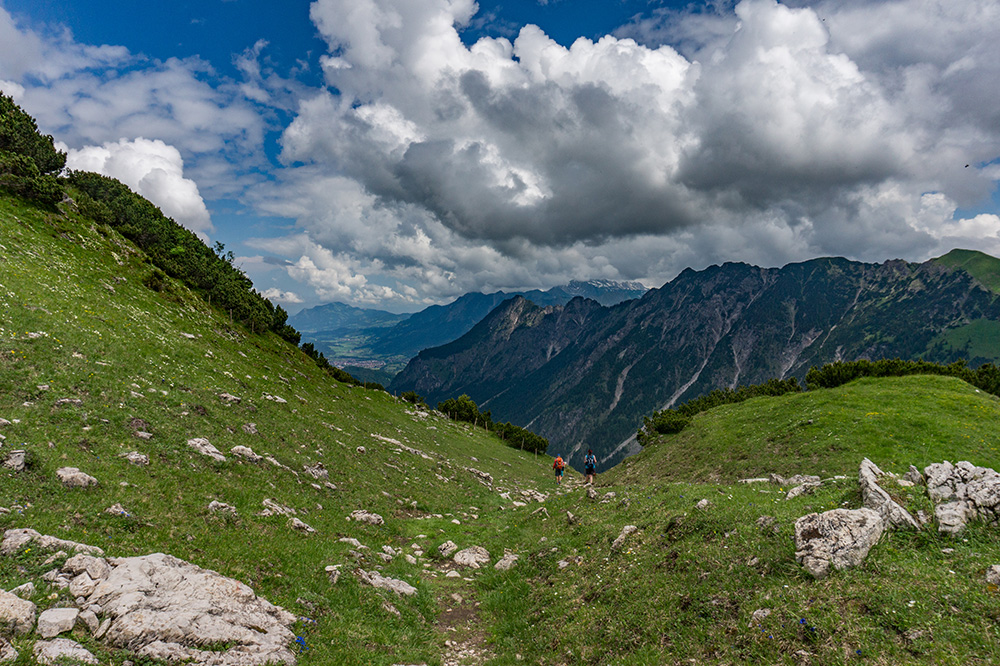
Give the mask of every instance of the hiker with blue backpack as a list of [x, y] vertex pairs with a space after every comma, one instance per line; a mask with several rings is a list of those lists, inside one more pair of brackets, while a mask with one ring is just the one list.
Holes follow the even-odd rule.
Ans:
[[585, 458], [585, 476], [587, 485], [591, 485], [593, 484], [596, 472], [595, 470], [596, 466], [596, 457], [591, 449], [588, 449], [588, 452]]

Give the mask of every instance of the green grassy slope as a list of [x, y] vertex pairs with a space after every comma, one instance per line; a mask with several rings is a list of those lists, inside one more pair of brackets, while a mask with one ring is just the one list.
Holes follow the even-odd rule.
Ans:
[[[0, 453], [19, 447], [31, 452], [27, 471], [0, 473], [0, 530], [21, 526], [100, 546], [112, 557], [164, 551], [251, 584], [259, 594], [306, 618], [294, 627], [309, 648], [298, 656], [301, 664], [736, 664], [963, 664], [1000, 662], [997, 592], [983, 582], [986, 567], [1000, 562], [1000, 540], [994, 527], [974, 526], [955, 540], [931, 530], [886, 535], [862, 567], [815, 581], [794, 562], [793, 522], [807, 512], [861, 505], [855, 474], [864, 455], [891, 472], [946, 459], [1000, 467], [1000, 401], [954, 379], [938, 377], [863, 380], [834, 389], [755, 400], [702, 413], [682, 433], [660, 439], [600, 479], [597, 501], [569, 483], [543, 505], [515, 506], [519, 489], [553, 490], [547, 459], [521, 455], [480, 430], [416, 411], [385, 393], [334, 383], [299, 350], [273, 336], [250, 336], [175, 283], [159, 294], [142, 285], [151, 268], [131, 244], [69, 211], [59, 215], [0, 197], [0, 417], [8, 420]], [[509, 573], [486, 569], [445, 579], [446, 563], [430, 555], [448, 538], [460, 546], [483, 545], [496, 561], [507, 548], [522, 558]], [[360, 566], [412, 582], [420, 591], [411, 599], [360, 586], [349, 572], [357, 565], [341, 537], [354, 537], [370, 548]], [[786, 487], [736, 484], [736, 479], [770, 473], [843, 475], [812, 494], [784, 501]], [[25, 552], [0, 560], [0, 588], [39, 579], [45, 554]], [[101, 480], [96, 489], [65, 490], [54, 477], [60, 466], [75, 466]], [[259, 516], [264, 498], [290, 507], [317, 532], [309, 536], [292, 531], [285, 516]], [[386, 545], [412, 553], [411, 543], [428, 552], [416, 565], [399, 556], [385, 564], [373, 554]], [[73, 635], [113, 666], [135, 656], [103, 647], [80, 631]], [[186, 446], [192, 437], [205, 437], [229, 458], [215, 463]], [[912, 511], [931, 509], [919, 488], [889, 490]], [[385, 516], [386, 525], [370, 528], [344, 519], [352, 510], [365, 508]], [[282, 464], [242, 462], [228, 451], [239, 443]], [[324, 462], [336, 491], [307, 476], [302, 466]], [[33, 599], [41, 608], [64, 601], [43, 585]], [[134, 467], [119, 456], [131, 450], [150, 455], [149, 467]], [[625, 524], [639, 528], [618, 552], [610, 546]], [[236, 506], [236, 518], [206, 510], [212, 499]], [[30, 639], [15, 638], [23, 664], [30, 664]], [[341, 580], [332, 586], [323, 567], [343, 564]], [[493, 489], [480, 484], [467, 466], [493, 475]], [[243, 398], [230, 406], [219, 397], [224, 391]], [[128, 516], [103, 512], [118, 501]], [[751, 619], [758, 608], [772, 611], [763, 621]], [[154, 435], [148, 442], [134, 435], [139, 428]], [[694, 507], [703, 498], [713, 503], [705, 512]]]
[[[702, 413], [680, 435], [666, 436], [603, 476], [599, 493], [616, 492], [608, 502], [589, 500], [578, 492], [547, 502], [551, 520], [531, 522], [522, 536], [531, 553], [520, 576], [497, 577], [490, 606], [501, 614], [495, 638], [512, 655], [531, 655], [531, 663], [640, 664], [910, 664], [996, 663], [1000, 656], [996, 589], [984, 581], [985, 568], [1000, 561], [1000, 543], [995, 526], [976, 525], [957, 539], [939, 535], [934, 529], [886, 534], [862, 567], [815, 581], [794, 562], [794, 521], [809, 512], [861, 505], [856, 469], [866, 455], [886, 470], [903, 474], [911, 463], [921, 466], [945, 459], [995, 467], [1000, 463], [1000, 400], [950, 377], [908, 377], [883, 380], [862, 380], [834, 389], [755, 400]], [[770, 474], [816, 473], [831, 480], [813, 494], [786, 501], [787, 486], [735, 483], [739, 478]], [[908, 489], [887, 484], [889, 492], [912, 511], [934, 511], [920, 487]], [[629, 524], [639, 527], [620, 552], [612, 550], [610, 543]], [[771, 612], [765, 620], [753, 621], [752, 614], [762, 608]], [[703, 498], [712, 502], [708, 511], [694, 507]], [[567, 510], [579, 519], [571, 526], [564, 517]]]
[[787, 477], [797, 473], [825, 475], [852, 474], [863, 456], [892, 469], [915, 464], [920, 468], [943, 459], [969, 459], [980, 465], [1000, 468], [1000, 400], [955, 378], [931, 376], [912, 376], [899, 378], [863, 379], [838, 388], [789, 394], [778, 399], [755, 398], [739, 404], [723, 406], [695, 416], [690, 427], [678, 434], [660, 438], [640, 456], [626, 461], [617, 473], [630, 483], [646, 477], [666, 481], [701, 481], [735, 483], [738, 479], [777, 473]]
[[[21, 473], [0, 470], [0, 505], [12, 511], [0, 516], [0, 531], [20, 526], [102, 547], [112, 557], [163, 551], [246, 582], [268, 599], [312, 620], [295, 628], [313, 648], [301, 654], [301, 663], [342, 664], [439, 663], [445, 637], [436, 629], [443, 581], [425, 572], [428, 556], [414, 566], [399, 557], [384, 566], [373, 554], [386, 545], [410, 551], [414, 542], [430, 553], [447, 538], [464, 547], [477, 543], [503, 554], [491, 517], [512, 507], [498, 493], [548, 481], [543, 465], [481, 431], [432, 415], [421, 415], [386, 393], [339, 384], [323, 374], [303, 352], [273, 336], [249, 336], [175, 283], [161, 294], [144, 287], [143, 279], [152, 269], [138, 252], [114, 232], [71, 214], [49, 213], [9, 198], [0, 198], [0, 415], [8, 421], [0, 454], [19, 447], [29, 451], [29, 469]], [[349, 572], [355, 565], [340, 537], [355, 537], [372, 550], [364, 566], [414, 583], [421, 593], [410, 599], [359, 586]], [[293, 508], [317, 533], [307, 537], [290, 529], [285, 516], [258, 516], [265, 498]], [[77, 467], [101, 481], [97, 488], [66, 490], [54, 474], [62, 466]], [[8, 589], [29, 579], [30, 564], [0, 557], [0, 587]], [[234, 445], [245, 445], [288, 468], [243, 462], [228, 452]], [[185, 443], [196, 436], [206, 438], [229, 458], [219, 463], [197, 453]], [[386, 525], [373, 528], [344, 520], [355, 509], [373, 510], [386, 518]], [[324, 462], [336, 492], [304, 474], [303, 465]], [[237, 507], [237, 519], [207, 511], [212, 499]], [[149, 455], [149, 467], [132, 466], [120, 455], [133, 450]], [[464, 468], [472, 467], [493, 475], [496, 487], [488, 489]], [[323, 567], [343, 563], [345, 575], [332, 587]], [[125, 657], [95, 647], [102, 662], [119, 664]], [[119, 502], [129, 516], [108, 515], [103, 510]], [[238, 404], [227, 404], [218, 396], [225, 392], [243, 398]], [[51, 603], [42, 590], [34, 600], [43, 608]], [[383, 609], [383, 600], [396, 606], [398, 617]], [[151, 432], [151, 440], [138, 439], [136, 430]], [[254, 423], [258, 434], [247, 434], [242, 426]], [[426, 452], [427, 458], [405, 451], [402, 446]], [[63, 399], [80, 400], [80, 405], [58, 403]]]
[[955, 249], [938, 258], [934, 261], [951, 268], [959, 268], [965, 270], [986, 287], [996, 293], [1000, 293], [1000, 260], [979, 251]]

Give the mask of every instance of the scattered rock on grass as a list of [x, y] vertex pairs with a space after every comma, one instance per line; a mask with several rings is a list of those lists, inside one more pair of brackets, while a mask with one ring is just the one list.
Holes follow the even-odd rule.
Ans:
[[382, 516], [378, 514], [363, 510], [355, 510], [350, 515], [350, 519], [359, 522], [371, 525], [381, 525], [385, 522]]
[[215, 460], [222, 462], [226, 460], [225, 456], [205, 438], [194, 438], [188, 440], [186, 444], [201, 454], [210, 457]]
[[405, 581], [384, 577], [376, 571], [366, 571], [359, 569], [354, 573], [359, 581], [363, 584], [381, 589], [385, 589], [396, 593], [403, 596], [412, 596], [417, 593], [417, 589]]
[[798, 519], [795, 526], [796, 561], [803, 565], [816, 579], [825, 577], [831, 568], [839, 570], [856, 566], [862, 563], [871, 548], [879, 539], [886, 525], [880, 515], [872, 509], [863, 508], [858, 510], [836, 509], [819, 514], [814, 512]]
[[625, 525], [619, 535], [612, 543], [612, 550], [616, 551], [621, 549], [629, 536], [637, 531], [638, 527], [634, 525]]
[[454, 554], [453, 559], [458, 566], [464, 566], [477, 569], [482, 565], [488, 564], [490, 560], [490, 554], [486, 549], [480, 546], [471, 546]]
[[62, 484], [68, 488], [87, 487], [98, 484], [97, 479], [85, 473], [74, 467], [64, 467], [58, 469], [56, 473]]
[[145, 466], [149, 465], [149, 456], [136, 451], [126, 452], [120, 455], [130, 463], [137, 466]]
[[519, 559], [519, 555], [509, 552], [505, 552], [504, 556], [494, 564], [494, 569], [501, 571], [508, 571], [514, 566]]
[[440, 556], [446, 558], [452, 555], [459, 548], [452, 541], [448, 540], [440, 545], [438, 548], [438, 552]]

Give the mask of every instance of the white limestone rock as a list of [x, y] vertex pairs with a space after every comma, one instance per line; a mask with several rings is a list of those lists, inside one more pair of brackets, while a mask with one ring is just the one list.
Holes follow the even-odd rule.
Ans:
[[3, 467], [11, 470], [15, 472], [22, 472], [26, 467], [26, 460], [27, 454], [26, 450], [12, 450], [3, 458]]
[[322, 462], [317, 462], [313, 465], [302, 465], [305, 473], [315, 479], [325, 481], [329, 479], [329, 473]]
[[49, 639], [73, 629], [79, 615], [79, 609], [73, 608], [54, 608], [43, 611], [38, 618], [36, 630], [39, 635], [44, 639]]
[[105, 555], [103, 550], [98, 547], [86, 545], [41, 534], [35, 530], [28, 528], [8, 529], [4, 534], [4, 538], [0, 545], [0, 555], [9, 555], [15, 553], [22, 547], [30, 543], [34, 543], [41, 549], [54, 551], [59, 550], [67, 550], [86, 553], [101, 556]]
[[102, 580], [110, 574], [111, 568], [105, 559], [84, 553], [80, 553], [66, 560], [61, 571], [75, 575], [86, 573], [94, 580]]
[[14, 594], [24, 599], [30, 599], [35, 594], [36, 590], [34, 583], [30, 581], [26, 583], [11, 589], [10, 593]]
[[231, 448], [230, 452], [234, 455], [254, 463], [260, 462], [264, 458], [257, 454], [249, 447], [238, 445]]
[[438, 548], [438, 552], [441, 557], [445, 558], [449, 557], [458, 550], [458, 546], [449, 540], [440, 545]]
[[360, 569], [354, 573], [359, 581], [363, 584], [382, 589], [388, 590], [402, 596], [412, 596], [417, 594], [417, 589], [405, 581], [385, 577], [376, 571], [365, 571]]
[[12, 593], [0, 589], [0, 628], [10, 627], [16, 634], [26, 634], [34, 627], [37, 610], [35, 604]]
[[68, 488], [83, 488], [98, 484], [97, 479], [85, 473], [74, 467], [64, 467], [58, 469], [56, 473], [61, 483]]
[[210, 513], [225, 513], [234, 516], [238, 516], [237, 510], [234, 506], [214, 500], [208, 504], [207, 508]]
[[613, 551], [617, 551], [621, 549], [629, 536], [638, 531], [638, 527], [634, 525], [625, 525], [619, 535], [613, 542], [611, 547]]
[[214, 446], [206, 438], [192, 438], [187, 441], [187, 445], [195, 450], [199, 453], [220, 462], [226, 461], [226, 457]]
[[797, 519], [795, 526], [796, 561], [801, 564], [816, 578], [824, 578], [832, 568], [840, 570], [861, 564], [871, 548], [879, 539], [885, 527], [885, 523], [879, 513], [869, 508], [864, 508], [856, 510], [837, 509], [821, 513], [812, 513]]
[[355, 510], [350, 515], [351, 520], [371, 525], [383, 525], [385, 522], [381, 515], [363, 510]]
[[162, 645], [195, 645], [228, 644], [232, 646], [224, 652], [199, 651], [198, 662], [220, 666], [262, 666], [268, 663], [295, 664], [294, 654], [286, 647], [296, 638], [289, 626], [295, 622], [295, 616], [259, 597], [245, 584], [162, 553], [114, 560], [111, 575], [99, 582], [88, 601], [100, 605], [105, 618], [112, 620], [103, 637], [113, 645], [151, 656]]
[[808, 482], [796, 486], [790, 489], [786, 494], [785, 500], [791, 500], [803, 495], [811, 494], [818, 488], [822, 486], [822, 483], [818, 482]]
[[454, 553], [453, 559], [456, 564], [474, 569], [478, 569], [483, 565], [489, 564], [491, 557], [488, 551], [484, 548], [480, 546], [472, 546]]
[[879, 485], [878, 480], [885, 475], [870, 459], [864, 458], [859, 468], [859, 482], [864, 506], [877, 511], [889, 526], [920, 529], [920, 525], [909, 512], [891, 498], [887, 492]]
[[149, 466], [149, 456], [136, 451], [126, 452], [120, 455], [130, 463], [137, 466]]
[[316, 530], [296, 517], [290, 517], [288, 525], [294, 530], [307, 534], [312, 534], [316, 532]]
[[91, 665], [95, 665], [99, 663], [95, 656], [77, 642], [67, 639], [58, 638], [50, 641], [37, 641], [33, 649], [33, 656], [39, 664], [47, 665], [69, 663], [79, 663]]
[[506, 552], [503, 557], [494, 564], [494, 568], [499, 571], [508, 571], [515, 565], [520, 558], [517, 554]]

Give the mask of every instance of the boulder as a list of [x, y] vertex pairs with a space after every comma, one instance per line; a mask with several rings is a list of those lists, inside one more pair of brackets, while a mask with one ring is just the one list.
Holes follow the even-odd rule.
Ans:
[[996, 586], [1000, 586], [1000, 565], [992, 565], [987, 569], [985, 577], [987, 583]]
[[360, 583], [370, 586], [391, 591], [402, 596], [412, 596], [417, 593], [417, 589], [405, 581], [384, 577], [376, 571], [368, 572], [360, 569], [354, 572]]
[[252, 589], [237, 581], [165, 554], [159, 553], [138, 557], [116, 559], [108, 577], [100, 581], [88, 601], [100, 605], [104, 618], [112, 620], [103, 637], [113, 645], [151, 656], [163, 645], [229, 645], [225, 652], [199, 651], [198, 663], [210, 663], [216, 666], [245, 666], [272, 663], [295, 664], [295, 657], [287, 647], [296, 637], [288, 627], [296, 621], [295, 616], [255, 595]]
[[446, 558], [450, 556], [459, 549], [456, 544], [449, 540], [441, 544], [438, 548], [438, 552], [441, 557]]
[[920, 525], [909, 512], [891, 498], [889, 494], [879, 485], [878, 480], [886, 474], [866, 457], [859, 466], [859, 482], [864, 506], [879, 512], [888, 526], [920, 529]]
[[484, 548], [480, 546], [473, 546], [456, 552], [453, 557], [454, 562], [460, 566], [470, 567], [477, 570], [482, 565], [487, 565], [490, 561], [491, 557], [488, 551]]
[[187, 441], [187, 445], [195, 450], [199, 453], [220, 462], [226, 461], [226, 457], [205, 438], [192, 438]]
[[85, 473], [74, 467], [64, 467], [58, 469], [56, 473], [61, 483], [68, 488], [85, 487], [98, 484], [97, 479]]
[[242, 398], [225, 392], [218, 395], [218, 397], [225, 403], [230, 404], [239, 404], [242, 400]]
[[611, 547], [613, 551], [620, 550], [629, 536], [639, 530], [638, 527], [634, 525], [625, 525], [622, 529], [618, 537], [613, 542]]
[[795, 524], [796, 561], [802, 564], [816, 579], [825, 577], [831, 568], [839, 570], [859, 565], [882, 534], [885, 524], [880, 514], [872, 509], [863, 508], [858, 510], [836, 509], [819, 514], [813, 513], [799, 518]]
[[23, 599], [12, 593], [0, 589], [0, 628], [11, 628], [15, 633], [20, 634], [28, 633], [34, 627], [36, 616], [36, 607], [34, 603]]
[[79, 610], [75, 608], [54, 608], [43, 611], [38, 618], [36, 630], [39, 635], [44, 639], [49, 639], [73, 629], [79, 615]]
[[69, 663], [98, 664], [98, 660], [87, 650], [77, 642], [67, 639], [57, 639], [49, 641], [38, 641], [33, 648], [33, 654], [37, 663], [45, 665]]
[[250, 435], [257, 435], [258, 431], [255, 423], [247, 423], [242, 426], [243, 433]]
[[712, 503], [707, 499], [702, 499], [696, 503], [695, 507], [700, 510], [707, 510], [712, 507]]

